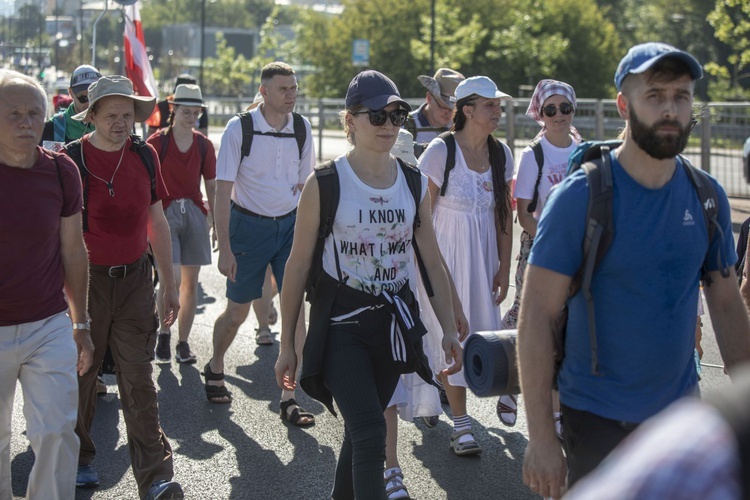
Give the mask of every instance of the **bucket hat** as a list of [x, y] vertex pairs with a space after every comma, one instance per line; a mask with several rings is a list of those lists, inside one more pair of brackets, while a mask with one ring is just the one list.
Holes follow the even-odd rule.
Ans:
[[85, 111], [73, 116], [73, 119], [85, 122], [90, 122], [90, 112], [94, 108], [97, 101], [105, 97], [114, 96], [120, 96], [127, 97], [133, 100], [135, 105], [135, 112], [134, 116], [136, 122], [142, 122], [149, 118], [153, 111], [156, 100], [156, 97], [142, 96], [138, 96], [134, 94], [133, 86], [131, 80], [123, 76], [117, 75], [112, 76], [104, 76], [89, 86], [88, 90], [89, 106]]
[[194, 84], [181, 84], [177, 86], [173, 97], [167, 101], [171, 104], [190, 106], [201, 106], [203, 102], [201, 90], [199, 86]]
[[442, 102], [446, 107], [453, 108], [455, 104], [455, 98], [454, 98], [456, 87], [466, 78], [462, 74], [454, 70], [447, 68], [439, 68], [433, 77], [426, 75], [419, 75], [418, 79], [423, 86], [429, 91], [431, 95]]

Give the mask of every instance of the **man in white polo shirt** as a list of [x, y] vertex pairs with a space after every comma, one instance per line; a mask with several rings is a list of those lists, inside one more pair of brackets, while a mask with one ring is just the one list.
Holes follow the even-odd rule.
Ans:
[[[262, 68], [260, 92], [264, 102], [248, 112], [252, 120], [251, 132], [240, 117], [233, 117], [225, 128], [217, 161], [217, 184], [215, 210], [215, 220], [219, 249], [219, 271], [227, 277], [227, 308], [216, 320], [213, 336], [213, 356], [204, 369], [207, 399], [213, 403], [230, 403], [231, 395], [224, 385], [224, 356], [249, 312], [252, 301], [261, 297], [266, 268], [270, 265], [280, 290], [282, 286], [284, 267], [291, 248], [299, 193], [314, 164], [315, 158], [310, 124], [307, 119], [292, 113], [297, 97], [297, 82], [292, 68], [285, 63], [273, 62]], [[298, 425], [307, 425], [314, 422], [312, 415], [304, 413], [293, 401], [293, 392], [282, 393], [282, 417]], [[304, 344], [304, 317], [301, 313], [297, 328]], [[248, 156], [243, 155], [243, 131], [245, 147], [250, 137], [251, 143]], [[269, 344], [273, 339], [258, 337], [258, 344]]]

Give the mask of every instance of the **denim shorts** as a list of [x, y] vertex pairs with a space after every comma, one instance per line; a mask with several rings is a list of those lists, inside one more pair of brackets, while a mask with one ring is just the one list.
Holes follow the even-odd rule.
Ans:
[[245, 214], [233, 209], [231, 211], [229, 232], [231, 248], [237, 262], [237, 270], [234, 283], [227, 279], [227, 298], [236, 303], [244, 304], [261, 297], [266, 268], [270, 265], [280, 293], [282, 287], [284, 268], [291, 251], [296, 215], [274, 220]]

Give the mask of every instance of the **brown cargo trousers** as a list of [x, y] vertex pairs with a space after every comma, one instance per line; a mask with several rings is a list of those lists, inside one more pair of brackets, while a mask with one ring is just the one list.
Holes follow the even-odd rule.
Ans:
[[90, 265], [89, 312], [91, 319], [91, 334], [95, 348], [93, 364], [89, 371], [79, 378], [79, 402], [76, 432], [80, 439], [79, 465], [91, 465], [97, 450], [90, 434], [97, 400], [96, 387], [97, 373], [109, 345], [116, 367], [116, 375], [127, 432], [128, 447], [133, 471], [141, 498], [145, 497], [152, 484], [159, 480], [171, 480], [173, 476], [172, 450], [159, 422], [157, 394], [152, 377], [153, 368], [152, 364], [158, 324], [155, 309], [151, 264], [145, 255], [134, 263], [124, 266], [109, 267]]

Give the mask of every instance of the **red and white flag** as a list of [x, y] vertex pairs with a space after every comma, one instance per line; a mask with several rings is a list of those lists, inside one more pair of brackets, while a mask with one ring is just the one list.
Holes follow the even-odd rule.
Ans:
[[138, 4], [136, 1], [134, 4], [123, 8], [125, 21], [124, 36], [124, 52], [126, 76], [132, 81], [136, 95], [158, 97], [156, 81], [148, 58]]

